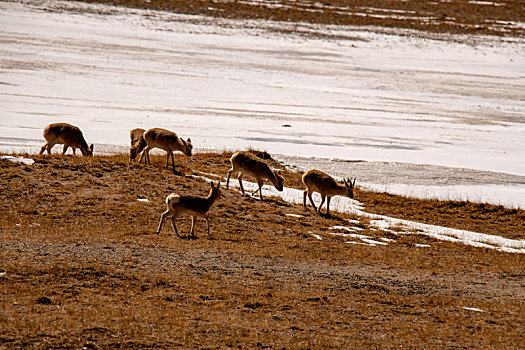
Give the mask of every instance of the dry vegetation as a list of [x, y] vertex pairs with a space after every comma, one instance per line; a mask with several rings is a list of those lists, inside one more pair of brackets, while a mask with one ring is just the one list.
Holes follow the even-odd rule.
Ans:
[[[88, 158], [66, 156], [38, 157], [31, 167], [0, 160], [0, 348], [253, 348], [525, 348], [525, 256], [434, 240], [417, 234], [401, 235], [371, 230], [366, 219], [339, 214], [332, 218], [317, 216], [313, 211], [272, 198], [264, 203], [223, 188], [223, 196], [212, 209], [211, 237], [206, 235], [204, 220], [197, 221], [196, 239], [181, 239], [173, 235], [168, 224], [160, 235], [154, 235], [168, 193], [207, 195], [209, 184], [192, 176], [194, 170], [226, 176], [230, 153], [176, 157], [178, 176], [163, 168], [164, 156], [153, 157], [153, 168], [127, 164], [128, 155]], [[287, 21], [411, 28], [437, 33], [524, 35], [523, 29], [506, 23], [525, 20], [523, 1], [486, 2], [452, 1], [280, 1], [287, 9], [266, 6], [260, 2], [196, 0], [95, 0], [94, 2], [237, 19], [256, 18]], [[358, 191], [356, 196], [371, 212], [525, 240], [525, 211], [465, 202], [423, 201], [385, 194]], [[326, 234], [330, 226], [347, 224], [347, 219], [358, 219], [365, 235], [396, 240], [387, 246], [347, 245], [344, 238]], [[300, 174], [285, 172], [286, 186], [300, 188]], [[188, 232], [190, 220], [186, 217], [178, 220], [179, 229]], [[380, 15], [404, 11], [411, 19]], [[431, 248], [418, 248], [414, 244], [428, 244]], [[322, 242], [311, 234], [323, 236]]]
[[462, 34], [483, 34], [519, 37], [525, 35], [525, 29], [515, 22], [525, 22], [525, 3], [521, 0], [490, 0], [486, 1], [456, 0], [439, 1], [431, 0], [312, 0], [279, 0], [271, 1], [249, 0], [152, 0], [148, 1], [138, 0], [87, 0], [86, 2], [160, 10], [193, 15], [205, 15], [214, 17], [234, 19], [259, 19], [276, 21], [367, 26], [414, 29], [427, 32]]
[[[211, 236], [207, 237], [204, 220], [197, 221], [196, 239], [179, 239], [167, 224], [159, 236], [154, 233], [168, 193], [207, 195], [209, 184], [191, 175], [198, 171], [226, 176], [230, 153], [175, 157], [179, 177], [163, 167], [165, 156], [152, 157], [153, 167], [128, 165], [127, 155], [89, 158], [66, 156], [38, 157], [32, 166], [0, 161], [0, 348], [356, 348], [520, 348], [524, 347], [525, 309], [525, 257], [521, 254], [511, 254], [439, 241], [415, 234], [402, 235], [370, 230], [367, 220], [337, 213], [333, 218], [320, 217], [311, 210], [273, 198], [265, 202], [241, 195], [238, 191], [222, 189], [223, 196], [211, 210]], [[356, 195], [370, 211], [519, 239], [525, 239], [525, 211], [463, 202], [424, 201], [361, 191]], [[347, 224], [346, 219], [359, 219], [365, 235], [395, 239], [395, 243], [376, 247], [348, 244], [344, 238], [327, 234], [329, 226]], [[286, 186], [299, 187], [300, 174], [285, 172]], [[187, 216], [178, 220], [179, 229], [188, 232], [190, 221]], [[430, 244], [430, 248], [416, 248], [415, 243]], [[479, 308], [484, 311], [467, 310], [463, 307]], [[137, 198], [147, 198], [151, 202], [140, 202]], [[324, 237], [320, 242], [312, 233]]]

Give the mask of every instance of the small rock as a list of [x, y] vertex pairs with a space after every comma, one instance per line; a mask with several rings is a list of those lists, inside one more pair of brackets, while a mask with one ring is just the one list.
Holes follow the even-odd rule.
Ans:
[[53, 303], [52, 302], [50, 298], [46, 297], [39, 297], [36, 301], [37, 303], [45, 305], [49, 305]]

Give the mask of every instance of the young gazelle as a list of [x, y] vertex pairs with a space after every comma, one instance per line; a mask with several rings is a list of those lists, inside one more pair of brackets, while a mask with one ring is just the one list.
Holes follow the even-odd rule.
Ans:
[[[321, 208], [327, 196], [327, 216], [330, 216], [329, 208], [331, 197], [337, 195], [346, 196], [350, 198], [354, 197], [353, 189], [354, 190], [356, 180], [344, 179], [344, 184], [339, 183], [329, 175], [319, 170], [310, 170], [302, 176], [302, 180], [306, 187], [306, 189], [303, 194], [303, 204], [306, 208], [306, 197], [308, 197], [315, 210], [320, 213]], [[322, 201], [317, 209], [312, 198], [312, 192], [320, 192]]]
[[210, 234], [209, 221], [207, 213], [216, 200], [220, 197], [220, 182], [215, 186], [213, 182], [211, 182], [211, 188], [207, 198], [192, 196], [181, 196], [174, 193], [167, 196], [166, 199], [167, 210], [162, 214], [156, 234], [160, 234], [163, 223], [167, 217], [171, 217], [172, 226], [176, 235], [180, 237], [174, 220], [179, 216], [185, 214], [192, 216], [192, 223], [190, 232], [190, 236], [194, 236], [194, 230], [197, 217], [202, 217], [206, 219], [208, 234]]
[[149, 156], [149, 151], [154, 148], [161, 148], [167, 152], [165, 168], [168, 167], [170, 156], [172, 161], [173, 171], [176, 172], [175, 170], [173, 152], [176, 151], [180, 151], [187, 156], [191, 156], [193, 147], [190, 139], [189, 138], [185, 141], [177, 136], [174, 132], [159, 128], [153, 128], [144, 132], [143, 136], [147, 145], [142, 154], [139, 160], [139, 164], [145, 156], [146, 164], [151, 164]]
[[130, 157], [129, 162], [134, 161], [138, 154], [140, 154], [147, 145], [146, 142], [143, 137], [145, 130], [141, 128], [136, 128], [130, 131], [130, 139], [131, 143], [130, 152]]
[[46, 126], [43, 131], [43, 135], [47, 142], [40, 150], [40, 154], [43, 154], [46, 149], [50, 156], [52, 147], [56, 144], [63, 144], [63, 154], [65, 154], [68, 148], [72, 147], [74, 156], [76, 153], [76, 148], [79, 148], [84, 156], [93, 156], [93, 143], [89, 148], [85, 140], [81, 131], [78, 127], [65, 123], [53, 123]]
[[250, 152], [235, 152], [230, 159], [232, 166], [228, 173], [226, 188], [229, 188], [229, 181], [232, 174], [239, 173], [238, 178], [240, 187], [243, 194], [245, 193], [243, 188], [242, 179], [244, 175], [248, 175], [254, 177], [257, 182], [261, 201], [263, 201], [262, 190], [263, 180], [268, 179], [278, 191], [283, 191], [283, 186], [284, 180], [280, 170], [273, 170], [261, 159], [252, 153]]

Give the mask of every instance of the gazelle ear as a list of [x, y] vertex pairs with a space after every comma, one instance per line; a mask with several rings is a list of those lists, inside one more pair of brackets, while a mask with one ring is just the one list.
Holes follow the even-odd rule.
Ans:
[[191, 144], [191, 140], [189, 137], [187, 140], [188, 141], [186, 142]]
[[347, 186], [348, 186], [347, 180], [343, 178], [344, 185]]
[[352, 184], [353, 187], [355, 187], [356, 179], [355, 177]]
[[94, 148], [94, 144], [91, 144], [89, 148], [91, 149], [92, 152]]

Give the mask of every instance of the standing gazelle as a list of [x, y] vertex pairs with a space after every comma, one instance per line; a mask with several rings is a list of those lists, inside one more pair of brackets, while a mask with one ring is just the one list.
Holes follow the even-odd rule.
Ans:
[[154, 148], [160, 148], [167, 151], [165, 168], [168, 167], [170, 156], [171, 156], [173, 171], [175, 173], [174, 159], [173, 154], [174, 151], [180, 151], [187, 156], [191, 156], [193, 147], [190, 139], [189, 138], [185, 141], [177, 136], [174, 132], [159, 128], [153, 128], [144, 132], [143, 136], [147, 145], [142, 154], [139, 160], [139, 164], [145, 156], [145, 163], [152, 165], [151, 164], [149, 156], [149, 151]]
[[130, 131], [130, 139], [131, 143], [130, 152], [130, 157], [129, 162], [134, 161], [138, 154], [140, 154], [147, 145], [146, 142], [143, 137], [145, 130], [141, 128], [135, 128]]
[[[310, 170], [302, 176], [302, 181], [305, 185], [306, 189], [303, 193], [303, 204], [306, 208], [306, 197], [308, 197], [315, 210], [320, 213], [321, 208], [327, 196], [327, 216], [330, 216], [329, 208], [331, 197], [337, 195], [346, 196], [350, 198], [354, 197], [353, 189], [354, 190], [356, 180], [344, 179], [344, 184], [339, 183], [329, 175], [319, 170]], [[321, 203], [317, 209], [312, 198], [312, 192], [319, 192], [321, 195]]]
[[46, 140], [46, 144], [40, 149], [40, 154], [42, 154], [47, 150], [48, 154], [51, 155], [51, 149], [56, 144], [64, 144], [63, 153], [64, 155], [70, 146], [73, 150], [73, 154], [76, 155], [76, 148], [79, 148], [84, 156], [93, 156], [93, 143], [89, 148], [85, 140], [81, 131], [78, 127], [65, 123], [53, 123], [46, 126], [43, 131], [43, 135]]
[[283, 186], [284, 180], [280, 170], [273, 170], [261, 159], [252, 153], [250, 152], [235, 152], [230, 159], [232, 166], [228, 173], [226, 188], [229, 188], [229, 181], [232, 174], [239, 173], [238, 178], [240, 187], [243, 194], [245, 193], [243, 188], [242, 179], [244, 175], [248, 175], [254, 177], [257, 182], [261, 201], [263, 201], [262, 190], [263, 180], [268, 179], [278, 191], [283, 191]]
[[194, 236], [194, 230], [197, 217], [202, 217], [206, 219], [208, 234], [210, 234], [209, 221], [207, 213], [213, 204], [220, 196], [220, 182], [215, 186], [213, 182], [211, 182], [211, 188], [207, 197], [185, 196], [181, 196], [174, 193], [167, 196], [166, 199], [167, 210], [163, 212], [160, 221], [156, 234], [160, 234], [163, 223], [167, 217], [171, 217], [172, 226], [176, 235], [180, 237], [174, 220], [179, 216], [185, 214], [192, 216], [192, 223], [190, 232], [190, 236]]

